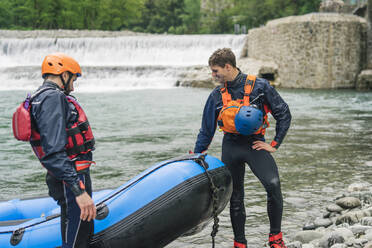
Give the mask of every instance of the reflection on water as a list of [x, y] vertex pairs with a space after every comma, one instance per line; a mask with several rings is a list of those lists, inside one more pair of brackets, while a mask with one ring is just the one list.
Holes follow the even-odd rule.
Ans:
[[[283, 231], [289, 238], [302, 228], [303, 223], [309, 218], [317, 216], [324, 210], [324, 204], [330, 201], [350, 184], [357, 181], [372, 181], [372, 94], [352, 91], [340, 91], [279, 90], [289, 105], [293, 116], [292, 126], [283, 144], [274, 155], [280, 170], [284, 204]], [[193, 148], [196, 136], [200, 127], [201, 115], [209, 90], [177, 88], [162, 90], [146, 90], [98, 93], [81, 93], [76, 95], [82, 104], [88, 116], [97, 140], [97, 146], [94, 155], [97, 164], [92, 170], [93, 184], [95, 189], [112, 188], [120, 185], [155, 163], [184, 153]], [[32, 155], [29, 145], [15, 140], [11, 132], [11, 116], [15, 108], [25, 95], [25, 92], [13, 91], [2, 91], [0, 97], [0, 200], [32, 196], [47, 192], [44, 180], [45, 171]], [[246, 232], [250, 247], [263, 247], [266, 242], [269, 226], [266, 211], [266, 193], [256, 178], [247, 169], [246, 178], [246, 198], [247, 215]], [[210, 247], [211, 224], [205, 230], [194, 236], [181, 238], [166, 247]], [[231, 247], [233, 238], [227, 207], [220, 216], [220, 228], [216, 240], [218, 247]], [[208, 154], [220, 157], [222, 134], [217, 132]], [[271, 118], [271, 126], [268, 131], [268, 141], [274, 136], [275, 124]]]

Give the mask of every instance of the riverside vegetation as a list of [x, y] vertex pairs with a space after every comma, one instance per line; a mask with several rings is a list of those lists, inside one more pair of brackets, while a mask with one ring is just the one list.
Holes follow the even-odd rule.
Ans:
[[225, 33], [234, 33], [234, 24], [246, 25], [247, 29], [264, 25], [268, 20], [293, 15], [301, 15], [312, 12], [317, 11], [321, 0], [299, 0], [295, 1], [287, 0], [167, 0], [80, 0], [73, 1], [67, 0], [1, 0], [0, 5], [0, 29], [73, 29], [106, 30], [116, 31], [126, 29], [138, 32], [188, 34]]

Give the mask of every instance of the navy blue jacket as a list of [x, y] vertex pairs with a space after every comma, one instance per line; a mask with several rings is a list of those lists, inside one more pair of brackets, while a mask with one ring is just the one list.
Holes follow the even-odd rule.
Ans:
[[[68, 142], [66, 128], [70, 128], [78, 119], [78, 113], [74, 105], [68, 102], [64, 93], [57, 85], [50, 81], [45, 81], [41, 87], [37, 90], [47, 87], [55, 88], [44, 91], [32, 99], [31, 116], [32, 124], [40, 134], [41, 141], [41, 145], [45, 155], [40, 161], [45, 168], [57, 179], [65, 182], [69, 186], [73, 188], [79, 187], [79, 178], [78, 178], [74, 163], [67, 155], [65, 147]], [[77, 156], [76, 160], [87, 160], [92, 161], [92, 153], [88, 152], [87, 154], [81, 154]]]
[[[253, 89], [250, 95], [250, 100], [252, 104], [256, 104], [259, 109], [264, 113], [264, 105], [267, 105], [276, 121], [276, 134], [274, 139], [277, 143], [276, 148], [278, 148], [282, 142], [289, 128], [291, 120], [291, 114], [288, 106], [274, 88], [269, 83], [267, 80], [261, 78], [257, 78]], [[212, 140], [215, 132], [219, 113], [223, 106], [222, 97], [220, 92], [221, 86], [217, 86], [211, 93], [208, 98], [204, 108], [201, 128], [198, 135], [194, 150], [195, 154], [206, 151]], [[231, 94], [232, 100], [243, 99], [244, 95], [244, 87], [247, 75], [240, 72], [233, 81], [227, 83], [227, 91]], [[253, 138], [259, 140], [265, 141], [263, 135], [252, 135]], [[252, 103], [255, 98], [256, 100]]]

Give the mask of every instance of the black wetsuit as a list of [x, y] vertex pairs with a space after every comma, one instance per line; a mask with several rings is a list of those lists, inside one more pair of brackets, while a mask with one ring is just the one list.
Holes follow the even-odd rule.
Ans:
[[[265, 141], [263, 134], [247, 136], [226, 133], [223, 138], [222, 151], [222, 161], [226, 164], [230, 171], [233, 179], [233, 191], [230, 202], [230, 214], [234, 235], [235, 241], [246, 244], [245, 233], [245, 224], [246, 216], [244, 204], [244, 184], [245, 164], [248, 164], [250, 168], [264, 186], [267, 192], [267, 206], [270, 223], [270, 233], [276, 233], [280, 232], [283, 207], [283, 203], [277, 166], [271, 154], [263, 149], [259, 151], [252, 149], [252, 142], [256, 140]], [[270, 109], [272, 114], [276, 120], [276, 134], [274, 138], [278, 149], [285, 136], [290, 125], [291, 119], [291, 115], [288, 106], [273, 87], [271, 87], [266, 79], [257, 78], [253, 89], [250, 95], [251, 100], [256, 99], [255, 104], [264, 112], [264, 104]], [[207, 150], [216, 130], [217, 118], [222, 107], [222, 97], [220, 91], [220, 87], [216, 87], [210, 95], [205, 106], [203, 114], [202, 124], [195, 147], [194, 152], [199, 153]], [[243, 99], [246, 74], [239, 73], [237, 77], [231, 82], [228, 82], [228, 91], [231, 95], [233, 100], [239, 99]]]
[[[80, 218], [80, 209], [76, 202], [76, 196], [81, 195], [80, 180], [84, 185], [87, 193], [92, 197], [92, 186], [90, 177], [89, 168], [77, 172], [73, 161], [68, 157], [65, 147], [67, 143], [67, 135], [66, 128], [70, 128], [78, 119], [78, 113], [74, 105], [68, 102], [64, 93], [57, 85], [50, 81], [46, 81], [38, 90], [45, 88], [50, 88], [37, 95], [32, 101], [31, 114], [33, 127], [40, 133], [41, 139], [41, 145], [45, 155], [39, 160], [48, 171], [45, 179], [49, 189], [49, 195], [56, 200], [61, 207], [61, 231], [63, 243], [61, 248], [84, 247], [88, 247], [90, 238], [93, 233], [94, 225], [94, 221], [82, 221]], [[92, 151], [83, 154], [79, 154], [74, 160], [81, 161], [92, 161]]]

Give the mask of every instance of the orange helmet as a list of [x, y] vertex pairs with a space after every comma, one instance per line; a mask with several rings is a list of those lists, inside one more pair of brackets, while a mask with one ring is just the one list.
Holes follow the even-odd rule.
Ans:
[[59, 75], [66, 71], [73, 73], [71, 74], [75, 74], [79, 77], [82, 74], [80, 66], [77, 61], [70, 57], [62, 53], [52, 53], [54, 54], [47, 55], [44, 60], [42, 64], [42, 75], [44, 78], [46, 73], [47, 74]]

